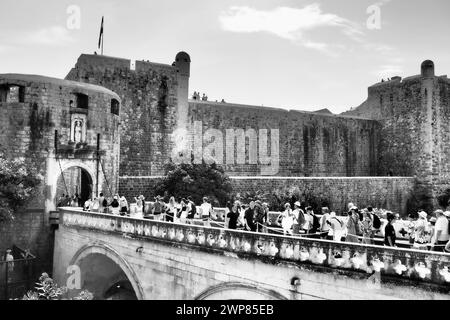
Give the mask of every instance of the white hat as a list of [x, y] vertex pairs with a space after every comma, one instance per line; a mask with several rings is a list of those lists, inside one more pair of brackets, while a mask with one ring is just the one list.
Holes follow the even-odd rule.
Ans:
[[418, 214], [420, 215], [418, 216], [424, 219], [426, 219], [428, 215], [426, 212], [422, 211], [421, 210]]
[[293, 204], [296, 206], [300, 207], [301, 205], [302, 204], [298, 201], [297, 201]]
[[443, 215], [450, 218], [450, 211], [446, 211], [442, 214], [445, 214]]

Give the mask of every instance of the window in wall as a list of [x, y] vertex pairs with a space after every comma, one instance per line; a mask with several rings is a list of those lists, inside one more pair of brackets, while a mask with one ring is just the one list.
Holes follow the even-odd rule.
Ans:
[[84, 94], [79, 93], [77, 94], [76, 95], [76, 107], [82, 109], [88, 109], [89, 101], [89, 100], [88, 96]]
[[0, 86], [0, 102], [17, 103], [23, 103], [25, 99], [25, 88], [24, 86], [12, 85], [7, 85], [9, 84]]
[[120, 104], [118, 100], [114, 99], [111, 99], [111, 113], [116, 114], [114, 115], [119, 115]]

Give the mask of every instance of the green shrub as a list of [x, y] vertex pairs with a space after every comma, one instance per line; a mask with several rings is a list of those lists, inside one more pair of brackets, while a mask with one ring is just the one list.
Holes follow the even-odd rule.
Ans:
[[12, 160], [4, 158], [2, 154], [0, 154], [0, 221], [5, 220], [10, 220], [14, 219], [14, 214], [19, 209], [27, 204], [29, 200], [35, 196], [38, 186], [43, 178], [37, 171], [34, 165], [29, 161], [16, 159]]
[[160, 195], [180, 197], [186, 197], [191, 196], [195, 203], [200, 204], [204, 196], [208, 197], [214, 206], [224, 206], [229, 199], [232, 191], [232, 187], [230, 179], [224, 172], [223, 168], [214, 164], [206, 164], [203, 160], [203, 164], [183, 164], [177, 165], [171, 162], [165, 165], [165, 176], [161, 181], [156, 184], [155, 189], [156, 194]]
[[[60, 287], [55, 283], [53, 279], [49, 277], [47, 273], [43, 273], [36, 284], [35, 291], [28, 291], [26, 295], [23, 296], [22, 300], [67, 300], [66, 296], [68, 291], [66, 287]], [[93, 300], [93, 294], [86, 290], [84, 290], [75, 297], [69, 300]]]

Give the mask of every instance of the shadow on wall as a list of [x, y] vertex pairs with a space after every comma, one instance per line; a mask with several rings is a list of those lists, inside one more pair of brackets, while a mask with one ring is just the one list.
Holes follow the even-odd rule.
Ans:
[[409, 198], [407, 202], [407, 213], [410, 214], [417, 215], [418, 210], [423, 210], [430, 213], [433, 209], [433, 201], [432, 188], [429, 184], [420, 183], [417, 179], [415, 182]]

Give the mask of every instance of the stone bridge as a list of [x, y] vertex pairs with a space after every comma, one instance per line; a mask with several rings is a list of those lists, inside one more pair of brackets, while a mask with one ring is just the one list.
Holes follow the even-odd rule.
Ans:
[[450, 299], [450, 254], [338, 242], [232, 230], [124, 217], [78, 211], [67, 208], [60, 208], [59, 227], [55, 235], [54, 266], [53, 275], [60, 286], [70, 282], [74, 265], [79, 266], [81, 288], [91, 290], [97, 299], [178, 299], [182, 300], [203, 299]]

